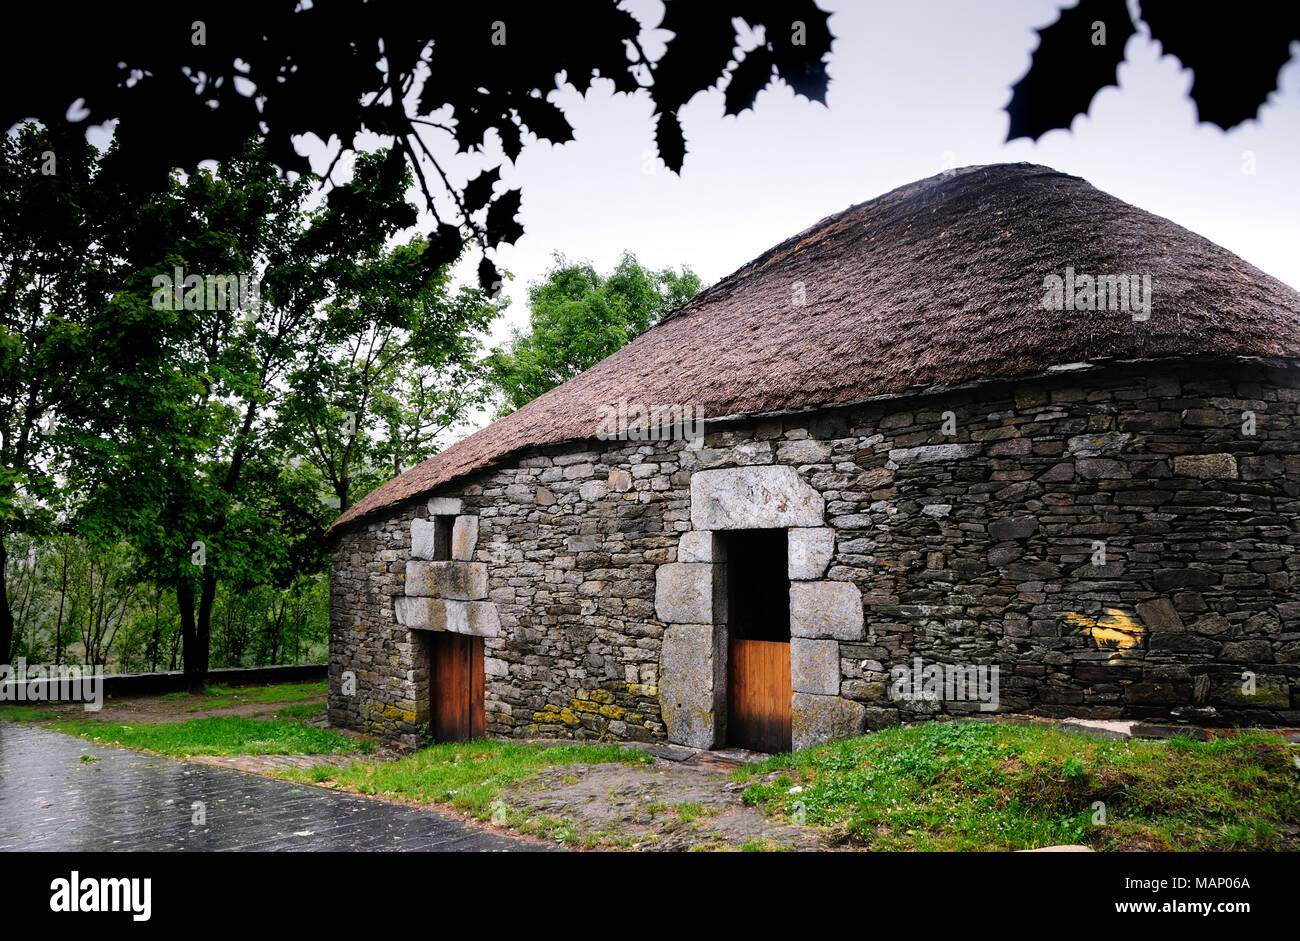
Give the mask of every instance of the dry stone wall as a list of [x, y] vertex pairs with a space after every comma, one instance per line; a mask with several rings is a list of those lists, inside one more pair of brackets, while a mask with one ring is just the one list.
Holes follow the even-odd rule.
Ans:
[[[596, 441], [527, 452], [452, 486], [431, 501], [413, 501], [341, 535], [333, 554], [330, 717], [334, 723], [413, 743], [428, 715], [427, 637], [432, 628], [484, 635], [488, 731], [501, 736], [610, 737], [712, 745], [725, 735], [725, 649], [720, 649], [717, 533], [754, 518], [789, 530], [795, 746], [931, 715], [973, 712], [989, 705], [969, 699], [900, 697], [895, 668], [998, 667], [997, 710], [1060, 716], [1192, 717], [1205, 722], [1300, 723], [1300, 395], [1295, 372], [1252, 364], [1204, 364], [1065, 372], [1028, 383], [1000, 383], [831, 411], [710, 426], [702, 448], [690, 451], [680, 442]], [[426, 561], [427, 518], [454, 512], [460, 536], [452, 563]]]

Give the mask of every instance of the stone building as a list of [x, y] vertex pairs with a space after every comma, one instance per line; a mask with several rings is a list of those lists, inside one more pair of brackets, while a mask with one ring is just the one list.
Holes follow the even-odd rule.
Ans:
[[599, 365], [375, 490], [333, 524], [329, 716], [333, 723], [414, 744], [421, 736], [575, 736], [788, 749], [932, 715], [998, 711], [1054, 716], [1192, 718], [1209, 723], [1300, 723], [1300, 294], [1207, 240], [1052, 169], [1024, 164], [970, 168], [911, 184], [824, 220], [745, 265]]

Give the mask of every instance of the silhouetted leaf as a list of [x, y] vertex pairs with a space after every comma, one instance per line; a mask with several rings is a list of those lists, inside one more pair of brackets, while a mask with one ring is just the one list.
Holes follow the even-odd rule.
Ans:
[[510, 121], [503, 121], [497, 127], [501, 142], [503, 152], [508, 159], [515, 162], [522, 150], [522, 140], [519, 128], [516, 124]]
[[459, 149], [463, 152], [467, 152], [476, 147], [481, 147], [484, 141], [486, 131], [494, 125], [494, 117], [484, 106], [485, 102], [476, 100], [456, 104], [454, 115], [456, 120], [455, 136]]
[[523, 234], [523, 227], [515, 218], [521, 206], [521, 190], [513, 189], [501, 194], [489, 207], [486, 220], [486, 236], [489, 248], [503, 243], [512, 244]]
[[656, 118], [655, 138], [659, 156], [668, 168], [675, 173], [680, 173], [686, 153], [686, 145], [683, 133], [677, 115], [671, 112], [663, 112]]
[[730, 73], [730, 81], [725, 90], [725, 114], [736, 115], [747, 109], [752, 108], [757, 95], [770, 81], [773, 73], [772, 51], [764, 47], [758, 47], [751, 51]]
[[829, 55], [833, 37], [829, 29], [829, 14], [819, 9], [812, 0], [780, 3], [779, 16], [774, 10], [765, 23], [767, 44], [772, 50], [778, 76], [799, 95], [825, 104], [829, 79], [826, 69], [826, 60]]
[[733, 57], [736, 44], [736, 30], [732, 21], [734, 14], [720, 4], [685, 3], [669, 0], [660, 27], [675, 34], [654, 69], [654, 97], [663, 112], [674, 111], [686, 104], [696, 93], [716, 85]]
[[1279, 70], [1291, 58], [1290, 43], [1300, 39], [1300, 6], [1293, 1], [1251, 5], [1249, 12], [1234, 10], [1212, 15], [1205, 11], [1191, 16], [1186, 3], [1169, 0], [1141, 0], [1140, 13], [1164, 52], [1174, 56], [1195, 75], [1189, 95], [1197, 105], [1198, 118], [1226, 130], [1254, 117], [1271, 92], [1277, 88]]
[[[1040, 44], [1033, 54], [1030, 68], [1013, 88], [1012, 98], [1006, 109], [1010, 116], [1008, 141], [1023, 137], [1036, 139], [1049, 130], [1069, 127], [1075, 116], [1086, 112], [1094, 96], [1100, 89], [1117, 82], [1117, 69], [1124, 56], [1125, 43], [1136, 31], [1124, 0], [1081, 0], [1077, 6], [1062, 10], [1056, 22], [1040, 30]], [[1104, 44], [1094, 44], [1096, 23], [1104, 24]]]
[[491, 296], [495, 294], [499, 288], [502, 280], [498, 270], [493, 262], [484, 256], [480, 261], [478, 267], [478, 278], [481, 288]]
[[463, 237], [458, 227], [447, 223], [440, 223], [436, 229], [427, 236], [427, 246], [421, 260], [426, 270], [435, 270], [452, 263], [459, 257], [463, 248]]
[[540, 97], [527, 96], [515, 101], [514, 107], [524, 126], [539, 138], [555, 143], [562, 143], [574, 139], [571, 126], [558, 106]]
[[500, 167], [493, 167], [484, 171], [472, 179], [468, 181], [463, 191], [463, 202], [467, 211], [474, 212], [486, 205], [491, 198], [494, 184], [500, 180]]

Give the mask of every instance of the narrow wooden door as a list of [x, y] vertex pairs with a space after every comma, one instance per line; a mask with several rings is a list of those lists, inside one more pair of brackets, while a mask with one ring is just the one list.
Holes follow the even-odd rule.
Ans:
[[789, 751], [791, 747], [791, 705], [792, 695], [789, 618], [788, 537], [786, 530], [741, 530], [725, 534], [728, 649], [728, 744], [765, 752]]
[[484, 647], [482, 638], [443, 632], [432, 633], [431, 664], [431, 708], [430, 727], [436, 742], [460, 742], [483, 737], [485, 733], [484, 688]]
[[792, 690], [789, 642], [732, 638], [729, 645], [728, 740], [730, 744], [763, 752], [789, 751], [791, 747], [791, 710]]

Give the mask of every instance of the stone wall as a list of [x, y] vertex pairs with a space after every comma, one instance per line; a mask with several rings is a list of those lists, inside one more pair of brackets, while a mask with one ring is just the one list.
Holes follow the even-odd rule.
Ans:
[[[928, 715], [978, 711], [977, 701], [901, 697], [890, 670], [935, 665], [998, 667], [998, 711], [1098, 717], [1192, 715], [1202, 721], [1300, 723], [1300, 395], [1295, 373], [1245, 363], [1065, 372], [1025, 384], [998, 383], [805, 415], [712, 425], [699, 451], [670, 442], [599, 442], [531, 451], [439, 492], [478, 525], [470, 560], [486, 575], [486, 660], [488, 732], [508, 736], [612, 737], [720, 744], [725, 703], [725, 651], [720, 649], [711, 536], [752, 512], [785, 512], [762, 523], [789, 529], [795, 746]], [[430, 515], [423, 499], [343, 534], [333, 551], [330, 715], [334, 723], [412, 742], [427, 716], [427, 630], [398, 622], [398, 599], [407, 598], [412, 522]]]

